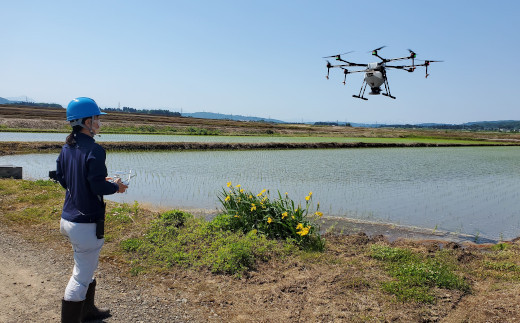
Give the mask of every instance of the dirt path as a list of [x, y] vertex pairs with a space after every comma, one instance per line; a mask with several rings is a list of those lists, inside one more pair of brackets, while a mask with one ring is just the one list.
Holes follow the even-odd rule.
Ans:
[[[26, 241], [17, 233], [5, 228], [0, 228], [0, 322], [60, 322], [61, 299], [73, 266], [72, 251], [68, 254], [63, 250], [64, 245], [58, 245], [56, 249], [39, 250], [38, 245]], [[102, 262], [97, 272], [98, 286], [96, 297], [101, 306], [110, 307], [113, 316], [105, 322], [193, 322], [192, 318], [188, 317], [185, 307], [186, 299], [175, 299], [175, 293], [170, 293], [172, 297], [168, 297], [152, 285], [140, 286], [135, 280], [131, 281], [117, 276], [117, 272], [106, 262]]]

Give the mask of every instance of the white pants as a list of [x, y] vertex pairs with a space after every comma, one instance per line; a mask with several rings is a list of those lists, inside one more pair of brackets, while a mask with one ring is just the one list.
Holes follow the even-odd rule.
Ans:
[[85, 300], [88, 287], [93, 280], [93, 276], [98, 264], [100, 251], [104, 243], [104, 239], [98, 239], [96, 236], [96, 223], [76, 223], [68, 221], [62, 218], [60, 222], [60, 232], [69, 238], [74, 252], [74, 259], [75, 263], [72, 274], [65, 291], [64, 300], [69, 301], [81, 301]]

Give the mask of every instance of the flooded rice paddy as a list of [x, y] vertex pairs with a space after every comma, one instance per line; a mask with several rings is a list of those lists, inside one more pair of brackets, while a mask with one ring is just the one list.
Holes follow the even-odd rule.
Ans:
[[[136, 201], [166, 208], [198, 208], [216, 210], [219, 206], [216, 193], [230, 181], [254, 192], [269, 189], [273, 198], [279, 190], [283, 195], [286, 191], [291, 198], [304, 204], [304, 196], [313, 191], [314, 206], [319, 201], [321, 211], [326, 215], [420, 227], [472, 235], [492, 239], [510, 239], [520, 235], [520, 147], [441, 147], [435, 148], [400, 148], [226, 151], [131, 152], [107, 152], [107, 166], [110, 173], [132, 169], [137, 173], [127, 193], [108, 196], [110, 200], [132, 203]], [[12, 164], [23, 167], [24, 179], [48, 178], [48, 170], [55, 169], [56, 154], [32, 154], [0, 157], [0, 164]]]

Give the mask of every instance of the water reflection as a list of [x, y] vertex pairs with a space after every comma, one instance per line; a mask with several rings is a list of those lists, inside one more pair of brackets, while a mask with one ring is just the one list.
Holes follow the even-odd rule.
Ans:
[[[302, 203], [309, 191], [313, 191], [314, 202], [319, 202], [324, 214], [432, 228], [493, 238], [512, 238], [520, 235], [520, 212], [518, 205], [520, 182], [520, 170], [517, 162], [520, 156], [520, 147], [466, 147], [461, 148], [397, 148], [375, 149], [301, 150], [155, 152], [133, 153], [107, 153], [107, 165], [110, 171], [133, 169], [137, 172], [127, 193], [122, 195], [112, 195], [109, 199], [131, 203], [135, 200], [165, 207], [181, 207], [214, 209], [218, 207], [216, 194], [229, 180], [255, 192], [265, 188], [270, 189], [272, 197], [277, 190]], [[14, 164], [24, 167], [24, 178], [45, 178], [49, 169], [55, 169], [56, 154], [34, 154], [0, 157], [0, 164]]]

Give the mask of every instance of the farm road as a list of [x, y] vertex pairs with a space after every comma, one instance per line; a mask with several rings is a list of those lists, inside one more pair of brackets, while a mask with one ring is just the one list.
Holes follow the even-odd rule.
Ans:
[[[42, 244], [29, 242], [23, 239], [20, 234], [4, 227], [0, 227], [0, 322], [60, 322], [61, 299], [73, 267], [72, 251], [65, 253], [63, 244], [59, 243], [55, 249], [41, 249]], [[193, 322], [186, 313], [183, 301], [168, 300], [163, 293], [155, 291], [153, 286], [141, 286], [118, 276], [118, 271], [106, 262], [101, 262], [96, 276], [99, 282], [96, 292], [96, 299], [101, 306], [110, 307], [113, 316], [104, 322]]]

